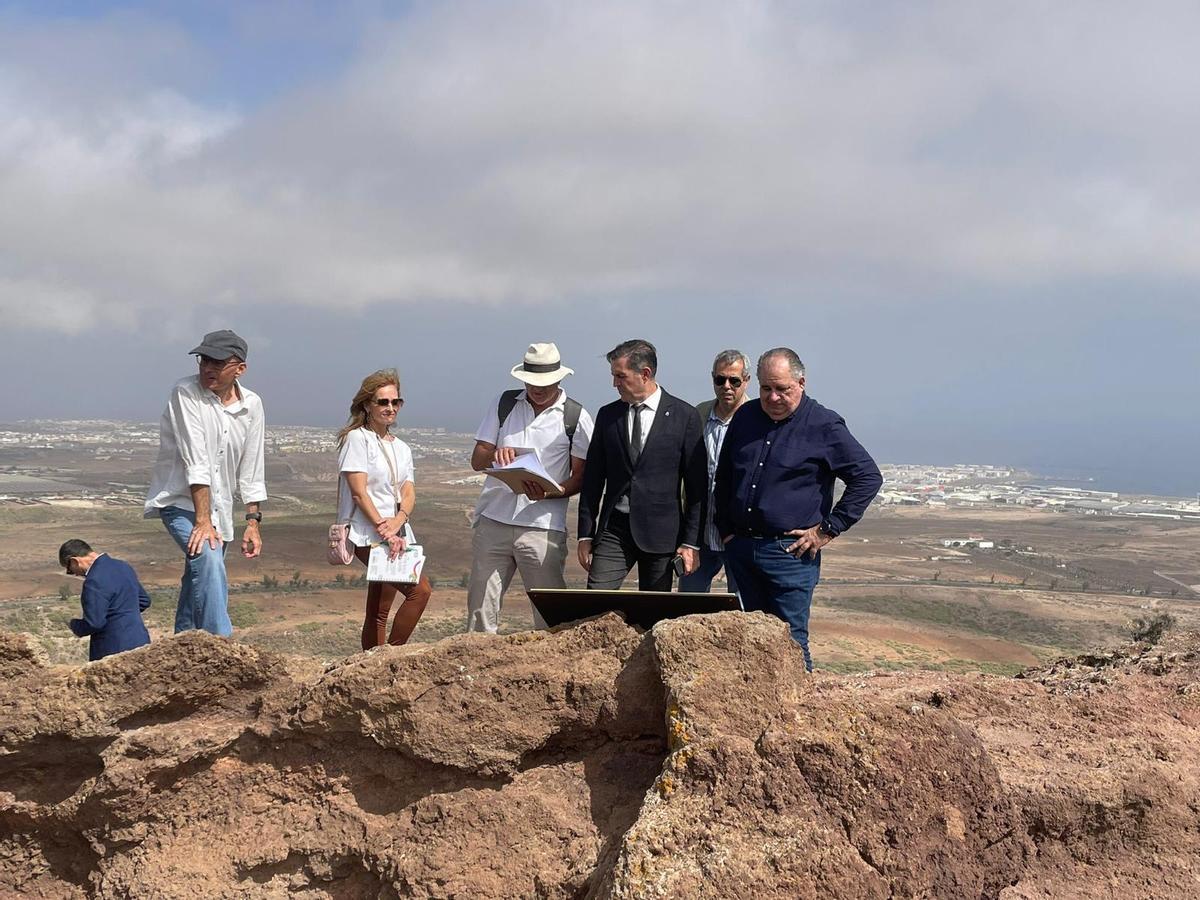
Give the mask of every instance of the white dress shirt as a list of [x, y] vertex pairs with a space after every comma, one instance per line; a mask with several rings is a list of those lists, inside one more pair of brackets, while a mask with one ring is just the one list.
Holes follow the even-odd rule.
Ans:
[[207, 485], [210, 491], [212, 524], [224, 542], [234, 539], [233, 506], [235, 491], [246, 504], [266, 501], [264, 458], [265, 417], [261, 400], [254, 392], [235, 382], [235, 391], [239, 398], [226, 407], [212, 391], [200, 386], [198, 374], [180, 380], [174, 386], [160, 423], [160, 446], [144, 508], [144, 518], [156, 518], [162, 508], [172, 506], [195, 511], [189, 485]]
[[[640, 422], [641, 442], [641, 448], [644, 449], [652, 425], [655, 418], [657, 408], [661, 399], [662, 391], [660, 387], [656, 387], [655, 391], [640, 403], [641, 408], [635, 414], [635, 408], [638, 404], [629, 404], [625, 417], [628, 442], [631, 452], [633, 448], [633, 431], [634, 415], [638, 416]], [[616, 511], [628, 514], [630, 510], [628, 492], [619, 497], [613, 507]]]
[[[349, 540], [356, 546], [366, 546], [382, 540], [373, 523], [355, 502], [346, 479], [347, 472], [361, 472], [367, 474], [367, 494], [380, 516], [389, 518], [396, 515], [400, 501], [400, 490], [406, 482], [415, 482], [415, 474], [411, 450], [406, 443], [396, 438], [384, 440], [367, 427], [361, 427], [348, 433], [339, 454], [339, 498], [338, 521], [350, 523]], [[408, 541], [416, 542], [405, 518], [405, 536]], [[393, 471], [396, 479], [393, 486]]]
[[[656, 387], [655, 392], [641, 402], [642, 408], [639, 413], [641, 424], [642, 447], [644, 447], [654, 421], [658, 406], [661, 401], [662, 391], [661, 387]], [[627, 435], [632, 448], [633, 426], [633, 408], [635, 404], [631, 404], [626, 417]]]
[[[540, 414], [536, 414], [525, 393], [521, 394], [504, 423], [498, 421], [499, 396], [493, 399], [475, 435], [475, 440], [496, 446], [535, 450], [543, 467], [561, 485], [571, 475], [564, 418], [567, 393], [561, 389], [555, 401]], [[501, 523], [566, 532], [568, 498], [549, 498], [534, 502], [523, 494], [516, 494], [498, 478], [486, 478], [474, 513]], [[573, 458], [586, 459], [594, 424], [586, 409], [581, 409], [570, 453]]]

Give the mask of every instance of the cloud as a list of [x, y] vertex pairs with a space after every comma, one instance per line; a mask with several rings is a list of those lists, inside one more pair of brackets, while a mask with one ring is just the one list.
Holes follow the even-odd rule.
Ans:
[[[8, 23], [13, 46], [32, 33], [41, 52], [6, 54], [0, 81], [0, 308], [27, 327], [70, 328], [113, 313], [132, 325], [161, 329], [239, 304], [360, 308], [374, 303], [535, 304], [608, 296], [714, 294], [784, 296], [832, 289], [882, 297], [898, 284], [1023, 285], [1141, 273], [1191, 280], [1200, 275], [1200, 199], [1190, 155], [1200, 83], [1188, 37], [1200, 24], [1200, 11], [1183, 3], [1145, 9], [1107, 3], [863, 5], [734, 2], [565, 4], [546, 2], [414, 4], [397, 18], [365, 20], [356, 50], [337, 72], [256, 103], [203, 93], [205, 67], [221, 65], [181, 28], [147, 19]], [[69, 315], [19, 315], [50, 304]], [[57, 72], [64, 50], [84, 60]]]

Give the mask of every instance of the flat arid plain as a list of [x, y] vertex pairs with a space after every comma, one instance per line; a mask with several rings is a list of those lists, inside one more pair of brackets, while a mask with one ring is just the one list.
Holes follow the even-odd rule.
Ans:
[[[874, 507], [859, 525], [826, 550], [812, 621], [812, 648], [818, 669], [841, 673], [904, 669], [1011, 673], [1055, 658], [1128, 640], [1132, 622], [1166, 612], [1186, 627], [1200, 627], [1200, 521], [1089, 515], [1007, 507]], [[150, 470], [155, 446], [146, 442], [114, 447], [9, 445], [0, 451], [0, 474], [9, 486], [45, 478], [36, 501], [14, 491], [0, 506], [0, 629], [33, 634], [54, 662], [85, 661], [86, 641], [72, 637], [65, 622], [78, 613], [80, 581], [63, 575], [55, 562], [58, 545], [75, 536], [133, 564], [155, 601], [146, 618], [153, 637], [170, 634], [181, 561], [159, 522], [141, 518], [140, 493]], [[324, 539], [335, 506], [334, 455], [327, 449], [301, 449], [275, 442], [268, 451], [263, 557], [247, 561], [230, 545], [231, 610], [237, 640], [267, 649], [331, 661], [358, 652], [364, 589], [360, 565], [336, 569], [325, 562]], [[470, 514], [479, 488], [467, 463], [471, 439], [464, 435], [402, 432], [416, 451], [418, 499], [413, 525], [429, 559], [427, 571], [434, 584], [434, 597], [412, 640], [426, 643], [463, 630], [466, 579], [470, 561]], [[532, 618], [517, 576], [505, 604], [505, 630], [528, 629]], [[993, 549], [947, 549], [944, 540], [973, 537], [996, 543]], [[571, 557], [567, 582], [582, 586], [586, 576]]]

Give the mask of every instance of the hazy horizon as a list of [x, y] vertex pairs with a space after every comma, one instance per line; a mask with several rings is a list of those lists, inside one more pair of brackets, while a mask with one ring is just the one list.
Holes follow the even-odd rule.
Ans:
[[431, 5], [367, 0], [332, 10], [320, 3], [0, 2], [0, 380], [0, 421], [34, 418], [158, 419], [171, 382], [195, 370], [186, 353], [207, 329], [233, 327], [251, 342], [246, 384], [263, 395], [269, 422], [338, 423], [362, 375], [381, 366], [399, 367], [407, 399], [402, 421], [471, 432], [530, 341], [555, 340], [575, 374], [565, 386], [592, 410], [613, 398], [603, 354], [622, 339], [642, 336], [658, 345], [662, 386], [693, 402], [709, 397], [708, 368], [718, 350], [793, 346], [809, 366], [809, 393], [838, 412], [878, 460], [989, 463], [1089, 474], [1113, 488], [1186, 496], [1200, 492], [1197, 336], [1200, 331], [1200, 191], [1191, 150], [1200, 81], [1190, 37], [1200, 29], [1200, 7], [1167, 2], [1149, 11], [1120, 4], [778, 4], [762, 0], [589, 4], [463, 0]]

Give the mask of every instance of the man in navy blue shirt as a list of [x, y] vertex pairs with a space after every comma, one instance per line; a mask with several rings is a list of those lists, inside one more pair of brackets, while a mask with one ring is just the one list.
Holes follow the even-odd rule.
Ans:
[[84, 540], [72, 539], [64, 543], [59, 549], [59, 561], [68, 574], [85, 578], [81, 593], [83, 617], [69, 620], [69, 628], [79, 637], [90, 636], [89, 660], [94, 661], [109, 655], [148, 644], [150, 639], [140, 614], [151, 605], [151, 600], [131, 567], [125, 562], [94, 551]]
[[[808, 670], [813, 668], [807, 640], [812, 593], [819, 579], [821, 549], [859, 520], [882, 485], [880, 470], [867, 452], [849, 432], [843, 419], [805, 394], [805, 367], [795, 352], [783, 347], [767, 351], [758, 359], [759, 402], [746, 402], [733, 417], [721, 449], [714, 485], [714, 522], [725, 546], [725, 564], [736, 581], [744, 610], [771, 613], [788, 622], [793, 638], [801, 645]], [[845, 482], [845, 491], [835, 507], [833, 500], [835, 478]]]

